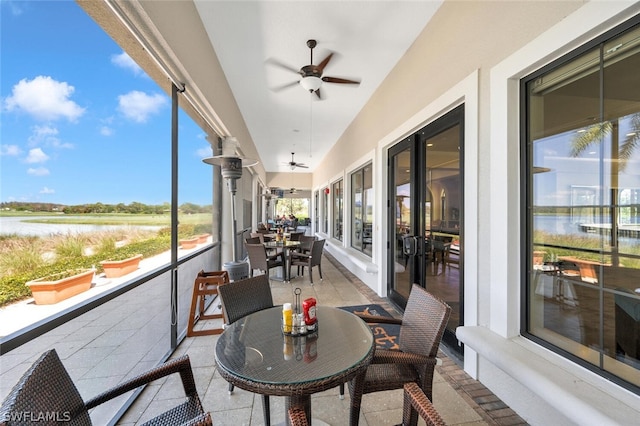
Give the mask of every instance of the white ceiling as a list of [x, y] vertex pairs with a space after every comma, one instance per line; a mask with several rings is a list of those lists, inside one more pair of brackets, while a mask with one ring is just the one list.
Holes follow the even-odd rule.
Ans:
[[[291, 152], [296, 152], [295, 161], [310, 165], [309, 169], [297, 168], [295, 172], [312, 172], [345, 130], [425, 26], [442, 1], [220, 1], [194, 0], [197, 8], [267, 172], [290, 172], [287, 162], [291, 161]], [[310, 51], [306, 45], [308, 39], [318, 40], [314, 52], [314, 65], [318, 64], [331, 52], [336, 52], [322, 75], [362, 81], [359, 85], [323, 83], [321, 89], [323, 100], [307, 92], [298, 84], [278, 92], [272, 88], [301, 79], [298, 74], [273, 65], [268, 60], [275, 60], [297, 70], [310, 63]]]

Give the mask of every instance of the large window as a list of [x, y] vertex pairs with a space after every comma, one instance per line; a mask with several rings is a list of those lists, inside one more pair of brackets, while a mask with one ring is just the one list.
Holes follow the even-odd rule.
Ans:
[[[213, 246], [213, 172], [201, 159], [212, 154], [201, 124], [186, 113], [193, 110], [180, 93], [174, 96], [165, 78], [157, 83], [92, 20], [77, 2], [1, 2], [2, 60], [0, 72], [2, 145], [0, 149], [0, 205], [15, 216], [9, 221], [0, 217], [3, 242], [0, 252], [0, 306], [11, 306], [10, 319], [0, 318], [5, 330], [0, 340], [0, 382], [0, 401], [5, 398], [14, 382], [46, 348], [56, 348], [81, 394], [88, 400], [106, 383], [115, 384], [165, 360], [186, 332], [194, 279], [199, 271], [219, 269], [219, 249]], [[19, 284], [63, 270], [96, 267], [91, 290], [75, 295], [73, 300], [43, 306], [15, 302], [30, 296], [29, 288]], [[103, 260], [121, 260], [133, 253], [144, 254], [138, 270], [120, 277], [106, 277], [100, 266]], [[119, 398], [91, 411], [94, 424], [112, 424], [132, 401]], [[191, 239], [193, 248], [172, 247], [172, 242]], [[40, 222], [23, 227], [25, 216], [40, 217]], [[29, 255], [33, 263], [17, 262]], [[130, 47], [132, 55], [142, 50]]]
[[322, 232], [328, 233], [329, 213], [329, 188], [327, 187], [323, 189], [322, 196]]
[[526, 125], [523, 149], [527, 174], [525, 196], [527, 252], [523, 263], [528, 266], [526, 277], [526, 334], [566, 353], [584, 365], [637, 391], [640, 383], [640, 26], [637, 18], [634, 26], [628, 24], [525, 79], [522, 84]]
[[371, 256], [372, 245], [373, 213], [373, 208], [372, 165], [368, 164], [351, 174], [351, 244], [352, 248], [359, 250]]
[[343, 240], [343, 203], [344, 193], [343, 195], [344, 187], [343, 189], [344, 184], [342, 179], [332, 184], [333, 202], [333, 225], [332, 236], [337, 239], [341, 241]]

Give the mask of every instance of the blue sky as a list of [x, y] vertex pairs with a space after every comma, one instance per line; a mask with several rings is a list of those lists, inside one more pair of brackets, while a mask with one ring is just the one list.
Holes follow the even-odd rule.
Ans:
[[[157, 204], [170, 201], [170, 99], [74, 1], [13, 1], [1, 0], [0, 83], [0, 201], [50, 202], [66, 204], [76, 204], [102, 202], [112, 204], [137, 202]], [[180, 145], [179, 183], [180, 203], [211, 204], [211, 168], [200, 161], [211, 154], [204, 132], [181, 112], [179, 133]]]

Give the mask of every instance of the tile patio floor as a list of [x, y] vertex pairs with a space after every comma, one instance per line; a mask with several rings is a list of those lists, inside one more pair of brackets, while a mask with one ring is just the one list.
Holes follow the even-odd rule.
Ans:
[[[526, 425], [522, 419], [480, 383], [472, 379], [446, 354], [440, 351], [441, 364], [436, 367], [433, 396], [435, 406], [448, 425]], [[174, 356], [189, 354], [195, 375], [198, 391], [205, 409], [211, 412], [214, 425], [263, 425], [263, 410], [261, 397], [237, 388], [229, 396], [227, 382], [217, 374], [213, 354], [218, 336], [187, 337], [178, 348]], [[293, 288], [298, 287], [303, 289], [302, 298], [315, 297], [319, 304], [334, 306], [356, 305], [374, 303], [382, 305], [390, 312], [396, 313], [386, 300], [380, 298], [356, 277], [345, 269], [329, 255], [325, 255], [322, 263], [324, 280], [320, 280], [314, 267], [315, 284], [311, 286], [307, 277], [294, 279], [291, 284], [271, 281], [274, 303], [279, 304], [292, 300]], [[180, 382], [175, 376], [164, 381], [147, 386], [136, 402], [128, 410], [117, 425], [123, 426], [135, 425], [176, 404], [183, 393]], [[402, 390], [367, 395], [363, 396], [360, 425], [367, 426], [396, 425], [402, 421]], [[314, 424], [347, 425], [349, 416], [349, 404], [348, 391], [343, 401], [338, 398], [338, 388], [311, 396]], [[275, 425], [284, 423], [284, 397], [271, 397], [271, 422]], [[210, 328], [213, 321], [200, 321], [196, 327]]]

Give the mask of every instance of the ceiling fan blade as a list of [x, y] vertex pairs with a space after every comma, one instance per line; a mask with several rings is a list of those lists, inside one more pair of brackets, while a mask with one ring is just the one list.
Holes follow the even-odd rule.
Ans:
[[335, 52], [331, 52], [321, 63], [317, 65], [317, 68], [322, 72], [333, 56]]
[[302, 163], [298, 163], [297, 162], [296, 167], [303, 168], [308, 168], [308, 166]]
[[345, 79], [344, 78], [330, 77], [326, 76], [328, 77], [322, 77], [322, 81], [325, 82], [329, 83], [350, 84], [360, 84], [360, 81]]
[[288, 88], [299, 84], [299, 81], [293, 81], [293, 82], [282, 84], [284, 85], [277, 86], [270, 89], [271, 90], [275, 92], [278, 92]]
[[265, 62], [291, 72], [298, 74], [300, 74], [300, 70], [293, 67], [289, 65], [272, 58], [268, 58]]

